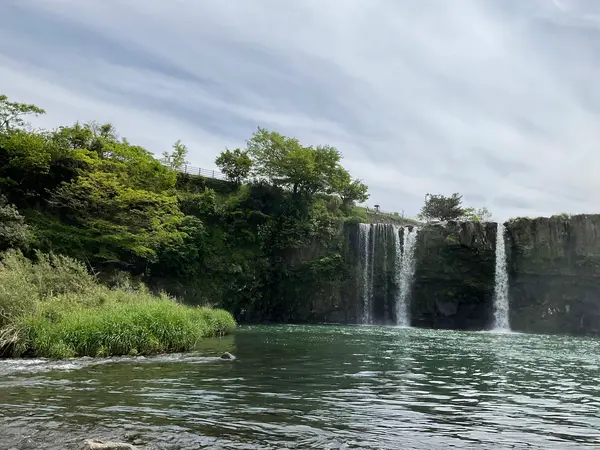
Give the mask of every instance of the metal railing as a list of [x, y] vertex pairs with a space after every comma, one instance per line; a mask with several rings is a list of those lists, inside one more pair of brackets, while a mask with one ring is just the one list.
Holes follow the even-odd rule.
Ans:
[[403, 209], [401, 212], [384, 210], [380, 208], [377, 210], [372, 206], [364, 205], [358, 205], [358, 206], [365, 209], [366, 213], [373, 216], [389, 216], [407, 221], [416, 222], [420, 222], [420, 220], [410, 217], [406, 217]]
[[215, 170], [206, 169], [194, 166], [187, 164], [185, 164], [180, 167], [174, 169], [180, 172], [192, 175], [202, 176], [207, 178], [211, 178], [223, 181], [230, 181], [222, 172]]
[[356, 205], [358, 206], [365, 209], [365, 210], [368, 214], [377, 215], [377, 214], [384, 215], [391, 215], [396, 216], [402, 218], [404, 218], [404, 211], [400, 212], [394, 211], [389, 211], [381, 209], [380, 208], [376, 210], [373, 206], [366, 205], [362, 204], [364, 205]]
[[[185, 164], [180, 167], [174, 169], [180, 172], [192, 175], [201, 176], [227, 182], [231, 182], [221, 171], [202, 168], [188, 164]], [[375, 210], [374, 207], [362, 204], [364, 205], [356, 205], [365, 209], [368, 214], [375, 215], [384, 215], [393, 216], [402, 219], [416, 221], [418, 219], [409, 218], [404, 216], [404, 209], [400, 212], [394, 211], [394, 212], [381, 209]], [[164, 163], [162, 164], [167, 166], [169, 165]]]

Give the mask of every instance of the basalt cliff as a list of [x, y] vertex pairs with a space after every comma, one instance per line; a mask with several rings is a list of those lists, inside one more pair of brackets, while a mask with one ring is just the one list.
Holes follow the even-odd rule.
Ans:
[[[298, 319], [304, 321], [394, 324], [400, 321], [399, 313], [406, 314], [410, 326], [467, 330], [486, 330], [493, 325], [497, 223], [449, 222], [416, 227], [391, 223], [349, 224], [340, 229], [344, 243], [342, 253], [347, 269], [346, 278], [327, 292], [315, 294]], [[576, 215], [534, 219], [522, 218], [506, 222], [504, 236], [509, 284], [509, 310], [510, 326], [513, 331], [555, 333], [600, 334], [600, 215]], [[407, 241], [404, 235], [415, 232], [408, 294], [402, 280], [402, 259]], [[405, 305], [399, 305], [405, 293]]]

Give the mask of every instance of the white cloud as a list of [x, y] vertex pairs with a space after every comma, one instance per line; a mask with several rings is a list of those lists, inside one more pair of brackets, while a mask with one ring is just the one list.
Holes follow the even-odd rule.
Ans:
[[464, 193], [466, 201], [488, 206], [498, 218], [559, 212], [597, 212], [594, 200], [600, 193], [596, 167], [600, 160], [594, 146], [599, 139], [600, 92], [597, 88], [600, 6], [587, 0], [558, 1], [481, 0], [402, 2], [390, 0], [309, 0], [294, 3], [271, 0], [202, 1], [122, 0], [6, 0], [0, 11], [0, 87], [11, 99], [36, 103], [49, 111], [40, 123], [47, 126], [92, 119], [113, 122], [123, 135], [159, 154], [179, 137], [189, 146], [193, 163], [211, 169], [215, 155], [225, 147], [241, 146], [258, 125], [295, 136], [307, 143], [336, 145], [344, 153], [346, 166], [371, 187], [371, 203], [412, 215], [417, 214], [425, 193]]

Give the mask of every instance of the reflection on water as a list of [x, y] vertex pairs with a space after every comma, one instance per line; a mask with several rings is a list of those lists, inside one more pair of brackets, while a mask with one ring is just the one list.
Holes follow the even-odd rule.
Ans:
[[[275, 326], [241, 328], [235, 337], [203, 342], [197, 353], [153, 358], [81, 359], [66, 362], [30, 361], [0, 361], [0, 449], [17, 448], [76, 449], [86, 437], [130, 441], [146, 448], [169, 449], [226, 448], [237, 449], [280, 448], [319, 449], [365, 448], [370, 449], [501, 448], [600, 448], [600, 370], [599, 342], [593, 339], [517, 334], [472, 333], [361, 326]], [[222, 361], [217, 357], [227, 350], [239, 357], [234, 361]]]

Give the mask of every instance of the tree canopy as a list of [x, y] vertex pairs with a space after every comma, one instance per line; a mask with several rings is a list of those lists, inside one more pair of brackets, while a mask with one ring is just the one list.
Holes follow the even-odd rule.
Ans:
[[23, 217], [13, 205], [9, 204], [4, 196], [0, 195], [0, 251], [4, 251], [11, 248], [23, 248], [27, 246], [31, 239], [31, 235], [30, 230]]
[[487, 207], [475, 208], [469, 207], [464, 209], [462, 218], [467, 221], [482, 222], [490, 221], [492, 218], [492, 214]]
[[324, 145], [314, 147], [301, 145], [298, 139], [284, 136], [276, 132], [272, 132], [260, 127], [247, 142], [247, 151], [252, 159], [255, 175], [260, 178], [266, 179], [274, 185], [289, 190], [295, 195], [310, 195], [321, 193], [340, 196], [347, 204], [356, 201], [362, 202], [368, 199], [367, 187], [359, 180], [353, 179], [345, 168], [340, 163], [342, 158], [341, 154], [335, 147]]
[[[341, 166], [341, 153], [332, 146], [304, 146], [296, 139], [259, 128], [248, 141], [245, 149], [224, 150], [215, 160], [231, 183], [180, 172], [189, 151], [181, 141], [176, 141], [171, 151], [157, 158], [149, 151], [128, 141], [109, 123], [77, 123], [47, 130], [26, 127], [27, 116], [44, 114], [38, 106], [12, 102], [0, 95], [0, 190], [5, 197], [0, 197], [0, 250], [15, 247], [33, 256], [38, 251], [59, 253], [80, 259], [107, 280], [123, 271], [148, 283], [153, 289], [164, 290], [193, 302], [213, 302], [245, 317], [287, 321], [300, 308], [305, 308], [311, 293], [343, 281], [344, 269], [337, 223], [352, 219], [353, 209], [343, 207], [368, 198], [367, 187]], [[319, 241], [319, 254], [304, 255], [302, 250]]]
[[491, 219], [491, 214], [486, 207], [478, 208], [468, 207], [464, 207], [462, 203], [463, 195], [454, 192], [451, 196], [445, 196], [440, 194], [432, 195], [427, 193], [425, 202], [418, 216], [419, 219], [427, 221], [438, 220], [442, 221], [459, 220], [480, 222], [481, 221], [487, 221]]
[[9, 101], [7, 96], [0, 94], [0, 130], [7, 131], [25, 126], [26, 124], [23, 116], [45, 114], [45, 110], [41, 109], [35, 105]]
[[435, 195], [427, 194], [425, 203], [422, 208], [418, 216], [420, 219], [428, 221], [435, 220], [445, 221], [452, 220], [457, 220], [464, 214], [464, 209], [462, 206], [462, 195], [455, 193], [450, 196], [446, 196], [439, 194]]
[[215, 163], [226, 176], [231, 181], [237, 184], [240, 184], [248, 178], [252, 168], [252, 161], [247, 151], [246, 152], [238, 148], [233, 150], [226, 149], [216, 158]]
[[172, 146], [173, 150], [170, 152], [163, 152], [163, 156], [160, 161], [165, 165], [173, 170], [177, 170], [181, 169], [184, 165], [189, 163], [186, 159], [188, 152], [187, 146], [183, 144], [179, 139]]

